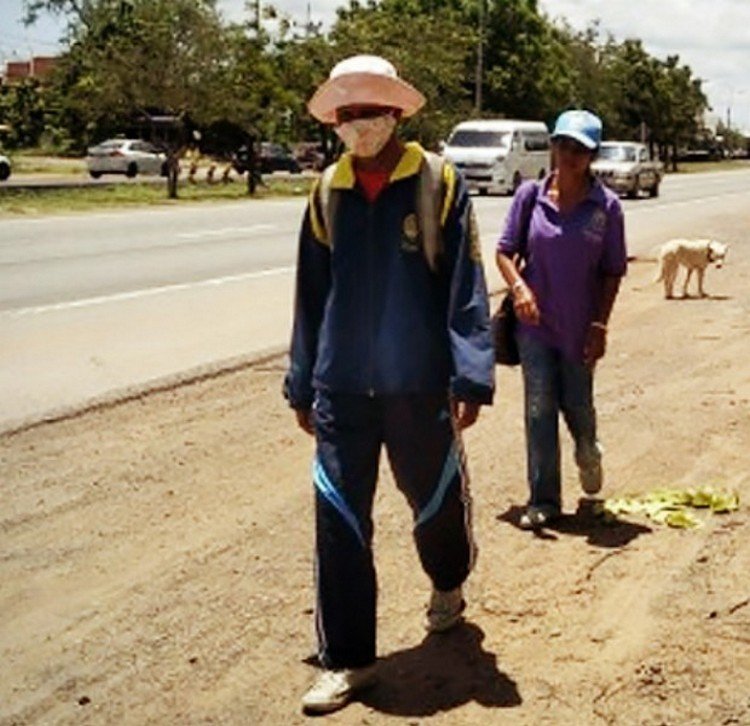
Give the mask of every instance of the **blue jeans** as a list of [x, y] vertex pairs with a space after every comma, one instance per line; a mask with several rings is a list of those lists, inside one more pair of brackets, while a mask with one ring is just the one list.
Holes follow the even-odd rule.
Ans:
[[518, 339], [524, 385], [525, 405], [525, 424], [527, 447], [527, 473], [530, 490], [529, 505], [537, 507], [551, 507], [559, 511], [561, 507], [561, 476], [559, 430], [559, 415], [561, 412], [575, 443], [575, 459], [580, 468], [601, 460], [600, 448], [596, 436], [596, 414], [593, 402], [593, 372], [586, 365], [568, 360], [557, 350], [527, 335], [519, 335]]

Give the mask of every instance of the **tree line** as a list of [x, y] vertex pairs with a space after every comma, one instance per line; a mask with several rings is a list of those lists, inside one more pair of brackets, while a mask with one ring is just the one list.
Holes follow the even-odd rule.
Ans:
[[283, 142], [314, 141], [330, 146], [333, 137], [306, 112], [306, 102], [337, 60], [354, 53], [373, 53], [385, 56], [429, 99], [424, 111], [406, 125], [404, 134], [434, 148], [456, 122], [474, 117], [501, 117], [545, 120], [549, 126], [564, 108], [588, 107], [603, 118], [606, 138], [645, 140], [663, 158], [672, 159], [701, 132], [701, 119], [709, 104], [698, 79], [676, 54], [661, 60], [650, 55], [637, 38], [618, 41], [594, 22], [583, 32], [543, 14], [534, 0], [352, 0], [340, 8], [330, 29], [310, 23], [301, 26], [269, 5], [249, 4], [244, 22], [226, 23], [215, 0], [25, 0], [26, 22], [33, 23], [40, 13], [54, 13], [65, 18], [64, 51], [51, 78], [42, 83], [33, 79], [0, 88], [0, 123], [10, 128], [5, 142], [8, 147], [45, 146], [60, 152], [82, 153], [88, 145], [133, 127], [138, 118], [157, 115], [186, 118], [203, 129], [229, 124], [247, 132], [251, 138]]

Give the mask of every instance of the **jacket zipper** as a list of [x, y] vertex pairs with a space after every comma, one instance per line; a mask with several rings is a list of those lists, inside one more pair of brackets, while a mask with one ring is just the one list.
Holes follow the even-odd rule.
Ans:
[[374, 244], [373, 221], [375, 217], [375, 208], [377, 200], [373, 203], [366, 200], [368, 217], [367, 232], [367, 263], [366, 274], [368, 281], [368, 309], [369, 345], [368, 374], [369, 384], [367, 393], [369, 397], [373, 398], [375, 394], [374, 385], [374, 372], [375, 366], [374, 359], [375, 337], [374, 312], [375, 302], [374, 304], [375, 288], [373, 279], [374, 273], [374, 262], [375, 256]]

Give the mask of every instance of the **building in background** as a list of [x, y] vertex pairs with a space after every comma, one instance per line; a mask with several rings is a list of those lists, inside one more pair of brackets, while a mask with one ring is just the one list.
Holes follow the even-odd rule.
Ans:
[[57, 56], [34, 56], [29, 60], [18, 60], [6, 61], [5, 68], [0, 71], [0, 77], [2, 83], [11, 84], [30, 78], [43, 79], [50, 75], [53, 71], [57, 62]]

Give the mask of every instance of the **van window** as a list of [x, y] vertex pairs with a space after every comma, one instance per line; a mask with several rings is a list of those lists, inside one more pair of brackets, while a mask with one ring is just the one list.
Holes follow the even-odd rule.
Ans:
[[602, 145], [599, 150], [598, 154], [599, 158], [614, 161], [635, 161], [636, 157], [635, 150], [631, 147], [626, 147], [618, 145]]
[[548, 150], [550, 146], [548, 134], [543, 132], [535, 132], [524, 132], [525, 139], [524, 144], [525, 149], [529, 151], [544, 151]]
[[456, 147], [501, 147], [509, 145], [510, 137], [509, 132], [470, 130], [459, 130], [454, 132], [448, 140], [448, 145]]

